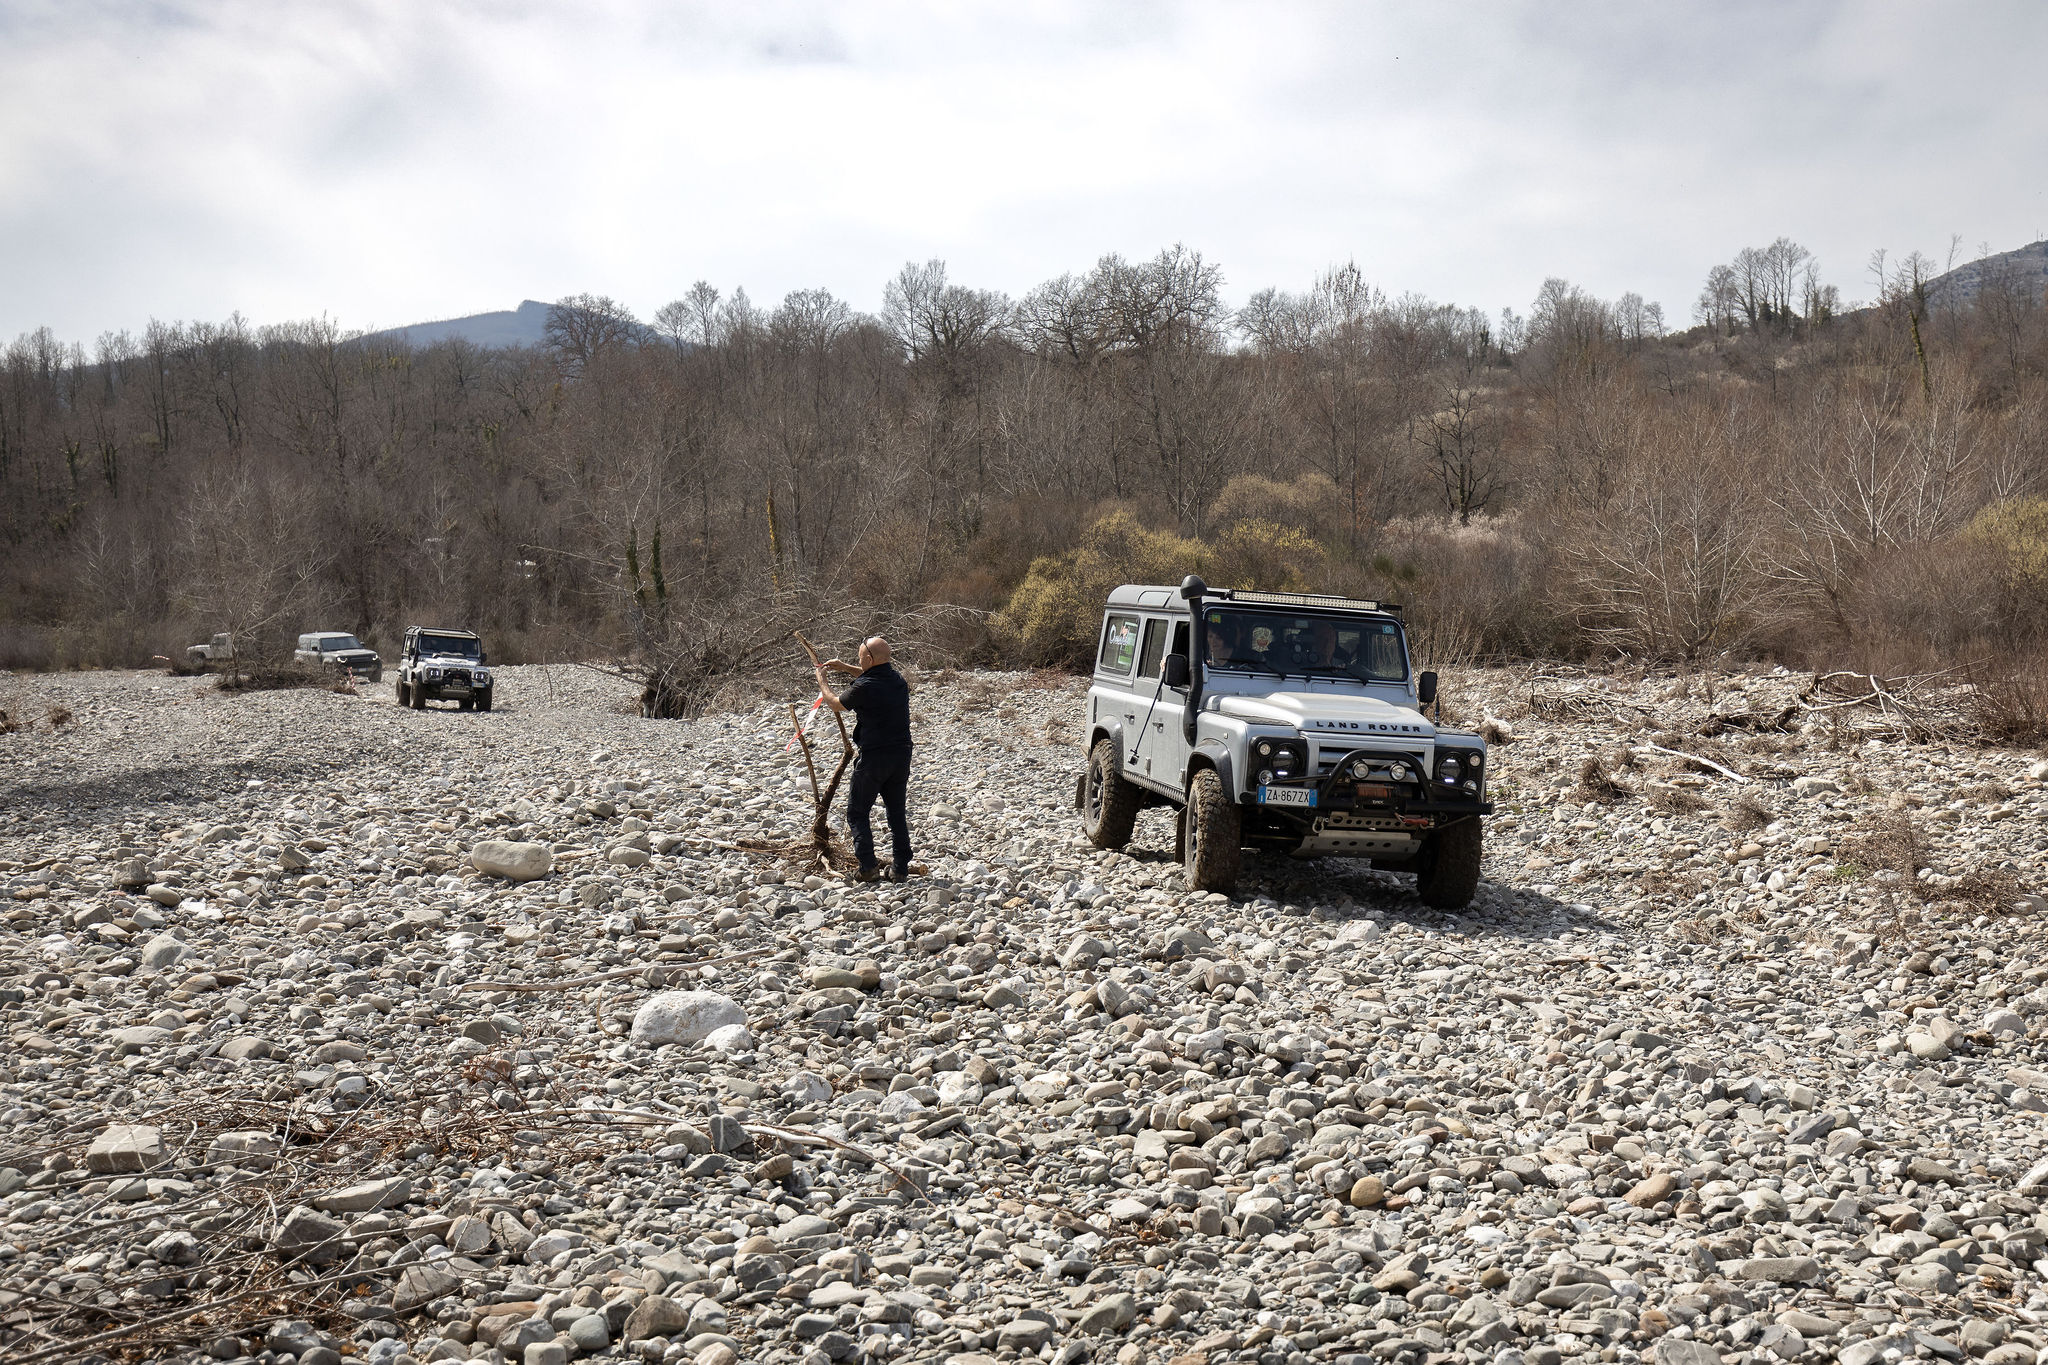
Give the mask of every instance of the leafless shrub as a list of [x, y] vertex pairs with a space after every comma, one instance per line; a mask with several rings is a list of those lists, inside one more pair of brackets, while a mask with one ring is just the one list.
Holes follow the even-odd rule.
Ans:
[[1598, 755], [1588, 757], [1581, 766], [1576, 791], [1581, 800], [1597, 802], [1601, 804], [1615, 804], [1633, 793], [1631, 789], [1614, 778]]
[[1734, 832], [1744, 832], [1762, 828], [1768, 825], [1776, 818], [1773, 812], [1753, 796], [1745, 794], [1737, 798], [1723, 813], [1722, 822], [1725, 827]]
[[2013, 794], [2010, 788], [1994, 779], [1962, 787], [1955, 791], [1956, 797], [1963, 800], [1984, 804], [1992, 804], [2009, 799]]
[[2015, 907], [2025, 893], [2025, 888], [2010, 868], [2000, 866], [1973, 869], [1945, 888], [1943, 894], [1975, 910], [2015, 914]]
[[1482, 720], [1477, 728], [1477, 733], [1491, 746], [1502, 747], [1512, 744], [1515, 738], [1511, 730], [1499, 720], [1489, 717]]
[[60, 729], [73, 723], [73, 713], [66, 707], [60, 704], [52, 704], [47, 710], [47, 719], [53, 729]]
[[2015, 747], [2048, 747], [2048, 648], [2029, 654], [1978, 667], [1972, 674], [1973, 689], [1968, 704], [1972, 719], [1986, 742]]
[[0, 734], [10, 734], [17, 733], [26, 728], [25, 723], [15, 719], [6, 710], [0, 710]]
[[222, 674], [215, 686], [222, 693], [237, 694], [319, 687], [330, 680], [322, 671], [287, 661], [282, 663], [246, 664], [231, 673]]

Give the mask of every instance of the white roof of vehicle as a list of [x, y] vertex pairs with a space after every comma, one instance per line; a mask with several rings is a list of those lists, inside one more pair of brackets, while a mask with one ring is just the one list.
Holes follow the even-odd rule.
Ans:
[[[1397, 604], [1316, 594], [1272, 592], [1244, 589], [1211, 589], [1203, 598], [1205, 606], [1226, 602], [1242, 605], [1351, 611], [1398, 616], [1401, 610]], [[1177, 586], [1126, 584], [1111, 590], [1107, 605], [1111, 608], [1133, 608], [1151, 611], [1185, 614], [1188, 607]]]

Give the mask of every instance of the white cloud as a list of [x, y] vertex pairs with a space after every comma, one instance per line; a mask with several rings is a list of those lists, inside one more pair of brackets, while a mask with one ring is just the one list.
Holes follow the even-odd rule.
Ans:
[[1234, 295], [1271, 283], [1298, 288], [1329, 262], [1355, 257], [1387, 290], [1524, 309], [1544, 275], [1561, 274], [1608, 296], [1635, 288], [1683, 319], [1708, 265], [1783, 233], [1808, 245], [1852, 297], [1872, 246], [1945, 252], [1950, 233], [2003, 250], [2047, 230], [2048, 105], [2036, 72], [2048, 11], [2031, 4], [1102, 6], [517, 4], [74, 3], [0, 0], [0, 337], [45, 323], [76, 339], [160, 317], [277, 320], [328, 312], [347, 326], [392, 325], [586, 290], [613, 294], [647, 314], [700, 276], [766, 301], [820, 283], [868, 309], [902, 261], [942, 255], [958, 280], [1016, 291], [1113, 250], [1141, 256], [1183, 240], [1223, 264]]

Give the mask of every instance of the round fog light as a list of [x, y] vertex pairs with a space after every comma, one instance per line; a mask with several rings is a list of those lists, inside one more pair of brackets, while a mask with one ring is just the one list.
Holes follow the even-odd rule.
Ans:
[[1478, 785], [1476, 781], [1469, 779], [1463, 782], [1462, 786], [1465, 791], [1472, 794], [1476, 794], [1478, 790]]
[[1261, 770], [1258, 776], [1258, 780], [1261, 785], [1266, 785], [1271, 783], [1274, 777], [1273, 770], [1269, 768]]

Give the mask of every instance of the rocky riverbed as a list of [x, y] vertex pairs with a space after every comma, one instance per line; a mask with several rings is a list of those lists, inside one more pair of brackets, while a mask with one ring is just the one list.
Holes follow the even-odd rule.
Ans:
[[1183, 890], [1164, 813], [1146, 813], [1128, 856], [1091, 850], [1072, 810], [1080, 686], [1022, 675], [924, 675], [917, 683], [919, 875], [906, 885], [857, 885], [741, 843], [799, 844], [810, 823], [808, 784], [781, 705], [691, 723], [639, 721], [624, 687], [585, 670], [504, 668], [493, 714], [399, 709], [387, 687], [224, 696], [198, 681], [132, 673], [0, 679], [21, 730], [0, 736], [0, 1357], [274, 1362], [852, 1361], [1673, 1362], [2048, 1360], [2046, 789], [2042, 756], [1940, 741], [1867, 707], [1814, 710], [1797, 675], [1704, 679], [1481, 672], [1451, 680], [1451, 706], [1497, 739], [1486, 883], [1467, 913], [1428, 912], [1402, 877], [1347, 864], [1251, 858], [1235, 898]]

